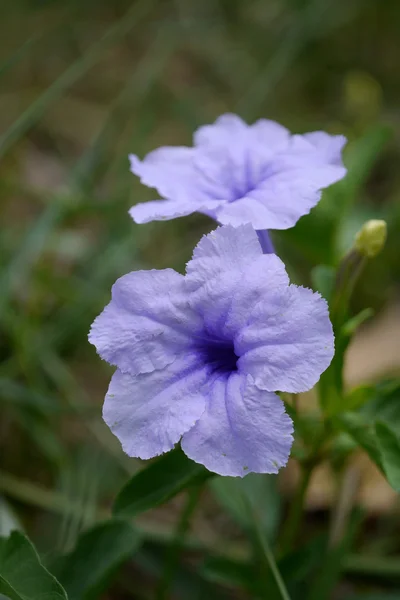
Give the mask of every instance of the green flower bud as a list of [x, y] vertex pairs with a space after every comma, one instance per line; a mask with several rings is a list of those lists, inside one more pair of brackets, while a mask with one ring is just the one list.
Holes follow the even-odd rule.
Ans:
[[383, 248], [387, 237], [387, 223], [383, 220], [368, 220], [355, 236], [355, 248], [360, 254], [369, 258], [373, 258], [379, 254]]

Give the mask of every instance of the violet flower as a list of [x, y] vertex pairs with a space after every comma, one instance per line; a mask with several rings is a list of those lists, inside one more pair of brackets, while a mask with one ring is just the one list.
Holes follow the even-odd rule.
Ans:
[[293, 426], [276, 391], [303, 392], [311, 388], [331, 362], [334, 350], [334, 340], [326, 302], [317, 294], [308, 289], [290, 284], [282, 261], [274, 254], [263, 255], [255, 232], [249, 224], [237, 228], [222, 226], [203, 238], [195, 249], [184, 276], [170, 269], [132, 272], [120, 278], [113, 286], [111, 302], [93, 323], [89, 338], [102, 358], [117, 367], [105, 399], [103, 414], [105, 421], [117, 437], [128, 455], [146, 459], [168, 451], [179, 441], [188, 457], [221, 475], [243, 476], [250, 472], [275, 473], [286, 464], [292, 443]]
[[[131, 169], [145, 185], [155, 188], [164, 199], [138, 204], [129, 211], [136, 223], [143, 223], [155, 220], [167, 220], [197, 212], [205, 213], [220, 223], [236, 226], [250, 222], [256, 230], [290, 228], [318, 202], [321, 196], [321, 190], [343, 178], [347, 172], [342, 162], [341, 153], [346, 140], [343, 136], [333, 136], [321, 131], [294, 136], [284, 127], [272, 121], [262, 119], [249, 126], [238, 115], [226, 114], [219, 117], [214, 124], [201, 127], [194, 133], [194, 147], [162, 147], [148, 154], [142, 161], [135, 155], [130, 155]], [[269, 251], [267, 238], [265, 251]]]

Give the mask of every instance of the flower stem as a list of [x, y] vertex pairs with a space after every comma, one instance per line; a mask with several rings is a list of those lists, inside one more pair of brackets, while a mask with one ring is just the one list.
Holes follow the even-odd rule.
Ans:
[[277, 587], [281, 596], [282, 600], [291, 600], [285, 584], [278, 567], [273, 553], [269, 543], [266, 536], [262, 533], [253, 513], [254, 529], [257, 536], [258, 541], [263, 552], [267, 563], [272, 574]]
[[265, 534], [261, 529], [254, 510], [245, 492], [243, 495], [243, 500], [251, 519], [253, 531], [257, 541], [264, 555], [267, 564], [272, 574], [277, 587], [281, 596], [282, 600], [291, 600], [285, 584], [278, 567], [268, 540]]
[[264, 254], [268, 254], [275, 253], [275, 250], [269, 234], [267, 230], [259, 230], [256, 232], [263, 252]]

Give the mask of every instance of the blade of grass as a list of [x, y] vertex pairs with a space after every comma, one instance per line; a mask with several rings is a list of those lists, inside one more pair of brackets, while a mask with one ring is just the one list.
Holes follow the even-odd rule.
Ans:
[[[332, 0], [315, 0], [305, 4], [304, 9], [296, 14], [291, 25], [281, 36], [282, 42], [263, 70], [255, 79], [253, 85], [249, 86], [237, 105], [238, 112], [245, 117], [252, 118], [260, 106], [267, 98], [286, 74], [296, 58], [310, 40], [323, 35], [325, 26], [331, 28], [343, 21], [343, 12], [337, 10], [337, 3]], [[351, 5], [354, 14], [359, 4], [358, 0], [348, 4], [347, 11]], [[346, 18], [351, 18], [351, 11]]]
[[282, 600], [290, 600], [289, 594], [276, 562], [274, 555], [264, 531], [261, 528], [259, 522], [248, 498], [244, 492], [243, 495], [243, 500], [246, 506], [252, 525], [253, 532], [255, 539], [263, 554], [267, 568], [271, 573]]
[[90, 48], [81, 59], [75, 62], [40, 96], [29, 107], [0, 138], [0, 160], [10, 149], [37, 122], [52, 103], [56, 100], [71, 86], [87, 72], [90, 68], [94, 66], [106, 51], [131, 31], [133, 27], [139, 26], [142, 20], [149, 15], [154, 5], [154, 1], [150, 0], [135, 2], [125, 15], [106, 32], [103, 37]]
[[[129, 83], [122, 91], [115, 103], [114, 108], [93, 145], [74, 169], [70, 178], [69, 186], [75, 194], [81, 193], [83, 185], [88, 192], [88, 184], [94, 182], [94, 175], [104, 163], [105, 147], [111, 148], [110, 137], [115, 137], [115, 133], [120, 131], [124, 124], [124, 120], [120, 118], [117, 129], [114, 121], [115, 113], [121, 111], [122, 106], [126, 114], [127, 101], [133, 90], [139, 86], [141, 90], [140, 94], [135, 95], [138, 102], [143, 101], [152, 84], [165, 64], [165, 60], [170, 57], [176, 46], [176, 38], [172, 36], [170, 26], [162, 26], [149, 51], [138, 65]], [[2, 292], [0, 299], [0, 320], [7, 301], [13, 281], [22, 279], [32, 265], [39, 257], [51, 232], [69, 209], [67, 199], [61, 195], [53, 199], [36, 222], [34, 227], [28, 235], [22, 247], [13, 259], [3, 274], [0, 281]], [[163, 49], [163, 60], [159, 59], [161, 49]]]

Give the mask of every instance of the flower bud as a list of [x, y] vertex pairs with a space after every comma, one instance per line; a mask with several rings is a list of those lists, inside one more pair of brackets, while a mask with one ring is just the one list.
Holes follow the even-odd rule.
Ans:
[[369, 258], [373, 258], [379, 254], [383, 248], [387, 237], [387, 223], [383, 220], [369, 220], [364, 224], [355, 237], [355, 248], [360, 254]]

